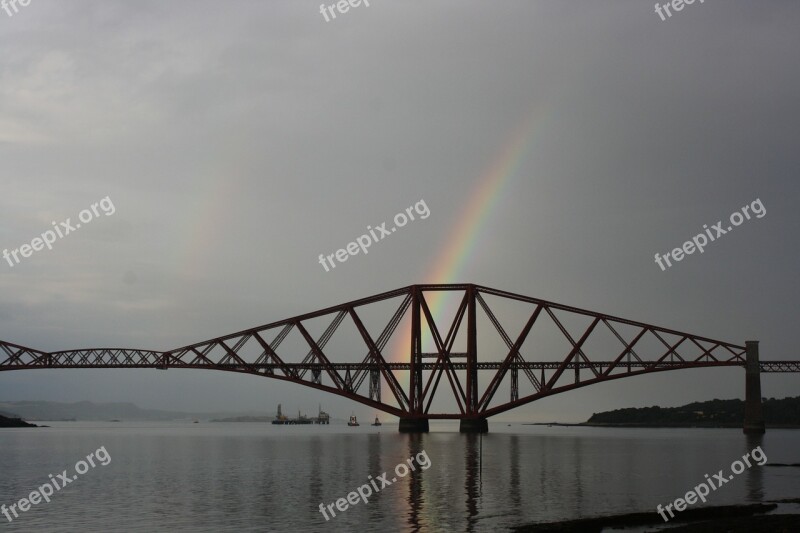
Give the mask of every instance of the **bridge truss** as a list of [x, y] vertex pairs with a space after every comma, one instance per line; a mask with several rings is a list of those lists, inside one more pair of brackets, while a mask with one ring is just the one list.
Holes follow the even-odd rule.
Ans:
[[[337, 394], [400, 417], [413, 419], [444, 418], [460, 419], [485, 418], [553, 394], [605, 381], [660, 371], [707, 367], [745, 367], [745, 346], [734, 344], [472, 284], [410, 286], [168, 351], [104, 348], [44, 352], [0, 340], [0, 371], [58, 368], [108, 368], [205, 369], [245, 373], [287, 381]], [[761, 372], [799, 372], [800, 361], [761, 361]], [[349, 330], [348, 339], [337, 342], [342, 330]]]

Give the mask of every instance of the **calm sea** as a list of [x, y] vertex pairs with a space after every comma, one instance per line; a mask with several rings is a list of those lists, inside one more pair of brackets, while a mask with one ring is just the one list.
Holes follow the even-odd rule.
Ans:
[[[51, 429], [0, 429], [0, 504], [10, 506], [65, 470], [73, 477], [76, 463], [103, 446], [112, 460], [107, 466], [97, 466], [11, 522], [0, 514], [0, 531], [497, 531], [526, 523], [642, 511], [655, 513], [656, 505], [671, 502], [721, 469], [729, 473], [731, 463], [759, 444], [771, 463], [800, 463], [800, 430], [771, 430], [760, 440], [747, 439], [739, 430], [697, 429], [619, 429], [510, 425], [490, 421], [490, 433], [483, 436], [457, 434], [457, 425], [431, 423], [431, 434], [399, 435], [396, 426], [279, 426], [239, 423], [50, 423]], [[708, 504], [716, 505], [800, 497], [800, 468], [750, 468], [710, 495]], [[326, 522], [318, 504], [330, 504], [385, 472], [389, 481], [396, 476], [395, 466], [424, 451], [431, 463], [425, 471], [419, 468], [372, 496], [368, 504], [359, 503]]]

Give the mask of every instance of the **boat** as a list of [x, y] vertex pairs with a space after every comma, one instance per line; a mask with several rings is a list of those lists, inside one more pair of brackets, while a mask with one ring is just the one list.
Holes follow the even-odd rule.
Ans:
[[373, 424], [370, 425], [374, 426], [381, 426], [382, 424], [377, 416], [376, 416]]
[[356, 415], [352, 414], [348, 422], [348, 426], [360, 426], [360, 425], [357, 421]]

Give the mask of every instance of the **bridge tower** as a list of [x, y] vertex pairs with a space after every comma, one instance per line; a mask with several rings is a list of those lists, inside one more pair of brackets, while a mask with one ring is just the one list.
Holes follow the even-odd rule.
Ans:
[[479, 417], [478, 400], [477, 341], [476, 304], [476, 293], [474, 285], [469, 285], [467, 292], [468, 301], [467, 346], [467, 377], [466, 392], [467, 400], [466, 411], [467, 417], [461, 418], [459, 429], [461, 433], [488, 433], [488, 423], [487, 418]]
[[745, 411], [743, 432], [747, 434], [761, 434], [765, 433], [765, 426], [762, 409], [759, 352], [759, 341], [746, 341], [746, 388]]
[[[411, 288], [411, 341], [409, 389], [410, 416], [400, 418], [399, 431], [406, 433], [429, 432], [429, 422], [424, 404], [425, 394], [423, 390], [423, 362], [421, 325], [424, 314], [432, 328], [430, 311], [428, 307], [422, 308], [423, 303], [422, 288], [416, 285]], [[477, 300], [477, 288], [473, 283], [466, 286], [467, 312], [466, 392], [466, 400], [463, 413], [460, 419], [460, 433], [488, 433], [488, 418], [480, 416], [478, 392], [477, 322], [476, 318]]]
[[423, 381], [423, 370], [421, 331], [421, 289], [416, 285], [411, 288], [411, 333], [409, 389], [409, 410], [411, 416], [399, 418], [399, 431], [405, 433], [429, 433], [429, 419], [424, 416]]

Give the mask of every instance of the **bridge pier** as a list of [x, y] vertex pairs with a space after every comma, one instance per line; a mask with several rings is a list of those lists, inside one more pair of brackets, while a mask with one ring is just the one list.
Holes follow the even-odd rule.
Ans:
[[400, 418], [399, 423], [399, 432], [404, 433], [429, 433], [429, 420], [426, 418]]
[[488, 433], [488, 420], [485, 418], [469, 418], [467, 419], [461, 419], [459, 429], [460, 433]]
[[746, 434], [761, 434], [765, 433], [765, 426], [762, 409], [759, 354], [758, 341], [746, 341], [746, 391], [745, 408], [743, 432]]

